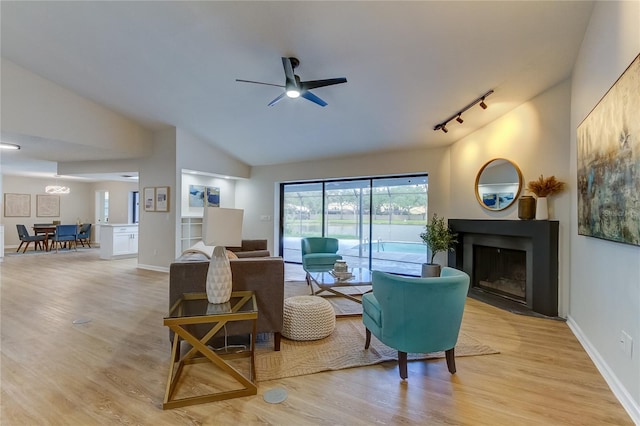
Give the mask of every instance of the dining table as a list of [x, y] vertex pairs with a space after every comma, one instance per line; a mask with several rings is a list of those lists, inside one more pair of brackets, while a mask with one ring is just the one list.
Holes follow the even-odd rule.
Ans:
[[49, 225], [45, 225], [39, 224], [41, 225], [33, 225], [33, 229], [35, 235], [44, 234], [45, 238], [44, 243], [45, 251], [49, 251], [49, 237], [54, 235], [56, 230], [56, 225], [51, 224]]

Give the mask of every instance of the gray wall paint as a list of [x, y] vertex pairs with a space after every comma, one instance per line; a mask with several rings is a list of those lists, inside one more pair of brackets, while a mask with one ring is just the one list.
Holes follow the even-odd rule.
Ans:
[[[577, 235], [577, 169], [576, 130], [578, 126], [640, 52], [640, 2], [597, 2], [573, 71], [571, 107], [570, 158], [569, 165], [571, 181], [571, 283], [569, 318], [575, 329], [586, 339], [592, 353], [606, 368], [612, 387], [622, 386], [625, 394], [621, 400], [635, 415], [636, 422], [640, 423], [640, 247], [623, 244]], [[623, 329], [634, 339], [633, 358], [626, 357], [617, 342]]]

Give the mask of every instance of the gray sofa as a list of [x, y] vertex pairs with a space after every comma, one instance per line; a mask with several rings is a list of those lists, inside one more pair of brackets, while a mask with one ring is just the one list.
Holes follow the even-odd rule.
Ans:
[[263, 257], [267, 257], [270, 256], [270, 252], [268, 250], [268, 243], [266, 239], [255, 239], [251, 240], [242, 240], [241, 247], [227, 247], [228, 250], [233, 252], [238, 258]]
[[[258, 333], [274, 333], [274, 350], [279, 351], [283, 323], [284, 279], [284, 263], [281, 257], [263, 257], [238, 258], [230, 261], [234, 291], [251, 290], [255, 292], [258, 309], [258, 318], [257, 325]], [[205, 255], [198, 253], [185, 253], [170, 265], [170, 281], [169, 308], [185, 293], [192, 292], [206, 292], [206, 277], [208, 269], [209, 261]], [[242, 335], [250, 333], [251, 327], [249, 321], [227, 323], [226, 330], [228, 336]], [[201, 338], [210, 328], [204, 325], [190, 327], [190, 332]], [[212, 339], [218, 339], [224, 336], [222, 331]]]

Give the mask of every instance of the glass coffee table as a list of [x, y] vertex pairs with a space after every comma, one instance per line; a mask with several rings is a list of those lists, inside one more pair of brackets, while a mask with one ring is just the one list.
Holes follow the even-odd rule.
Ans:
[[[352, 287], [366, 287], [366, 289], [362, 294], [371, 292], [372, 278], [371, 270], [364, 268], [352, 268], [348, 277], [338, 274], [333, 271], [329, 271], [307, 272], [307, 282], [311, 289], [311, 294], [326, 297], [342, 297], [362, 305], [362, 300], [352, 294], [340, 290], [341, 288]], [[361, 312], [356, 314], [337, 314], [335, 317], [361, 316]]]
[[[230, 301], [225, 304], [209, 304], [206, 293], [186, 293], [170, 308], [169, 315], [164, 318], [164, 325], [168, 326], [175, 334], [172, 346], [171, 363], [163, 405], [163, 409], [173, 408], [257, 394], [257, 386], [255, 382], [255, 347], [258, 311], [254, 291], [238, 291], [232, 292]], [[184, 367], [193, 364], [203, 363], [210, 362], [244, 387], [239, 389], [177, 399], [174, 396], [178, 382]], [[205, 344], [230, 321], [252, 321], [252, 331], [249, 348], [243, 351], [224, 354], [217, 353]], [[249, 373], [247, 377], [227, 362], [228, 359], [250, 358]], [[187, 330], [191, 324], [210, 324], [210, 329], [205, 336], [199, 339]], [[180, 340], [184, 340], [190, 343], [192, 347], [185, 355], [180, 356]]]

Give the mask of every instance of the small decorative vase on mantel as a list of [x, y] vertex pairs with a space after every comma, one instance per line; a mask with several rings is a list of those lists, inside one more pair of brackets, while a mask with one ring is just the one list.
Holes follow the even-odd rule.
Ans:
[[536, 212], [535, 219], [538, 220], [548, 220], [549, 217], [548, 212], [548, 202], [547, 197], [539, 197], [536, 201]]
[[535, 218], [536, 212], [536, 201], [534, 197], [527, 195], [523, 195], [518, 201], [518, 217], [523, 220], [531, 220]]
[[230, 300], [232, 289], [232, 275], [229, 260], [227, 256], [225, 247], [221, 246], [216, 246], [213, 251], [208, 269], [206, 280], [206, 292], [209, 303], [218, 304], [226, 303]]

